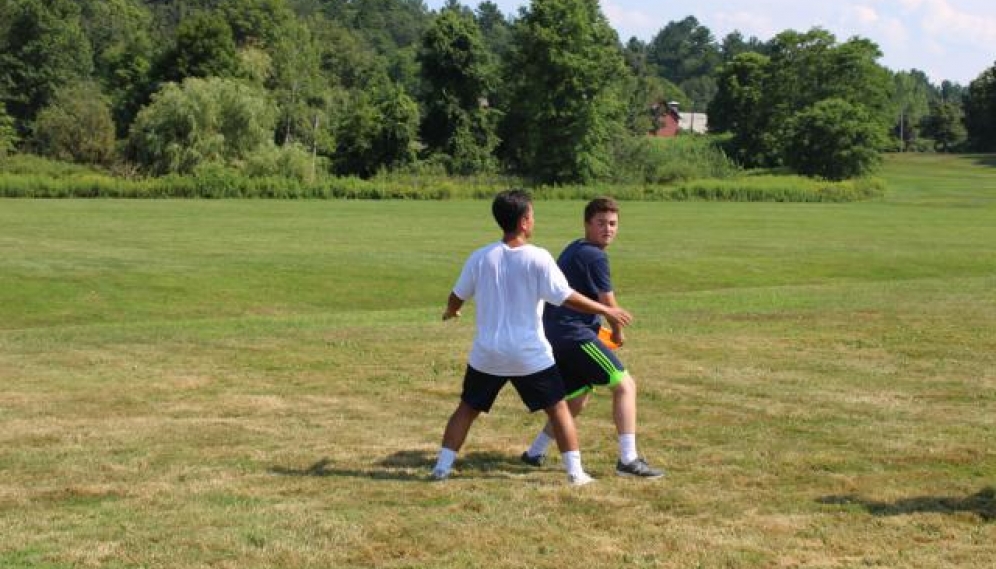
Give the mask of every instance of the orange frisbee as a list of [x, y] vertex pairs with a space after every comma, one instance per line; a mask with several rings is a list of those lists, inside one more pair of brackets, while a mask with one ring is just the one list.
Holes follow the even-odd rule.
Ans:
[[612, 340], [612, 330], [604, 326], [600, 328], [598, 335], [599, 339], [609, 348], [612, 350], [617, 350], [620, 346]]

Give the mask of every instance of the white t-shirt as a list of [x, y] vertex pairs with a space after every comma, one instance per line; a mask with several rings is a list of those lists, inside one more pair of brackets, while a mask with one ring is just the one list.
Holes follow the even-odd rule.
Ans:
[[554, 365], [552, 350], [545, 336], [542, 323], [543, 302], [560, 306], [573, 292], [549, 251], [529, 244], [513, 248], [499, 241], [478, 249], [469, 257], [453, 290], [454, 294], [463, 300], [476, 299], [476, 334], [469, 357], [469, 365], [477, 370], [488, 374], [507, 377], [523, 376], [538, 372]]

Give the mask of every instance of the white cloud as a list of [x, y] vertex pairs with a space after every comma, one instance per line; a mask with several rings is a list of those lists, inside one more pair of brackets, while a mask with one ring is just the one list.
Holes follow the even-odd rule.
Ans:
[[[909, 44], [910, 32], [909, 27], [900, 19], [877, 10], [873, 7], [865, 4], [857, 4], [844, 7], [839, 19], [840, 29], [849, 30], [848, 36], [858, 35], [869, 38], [873, 38], [879, 46], [887, 51], [896, 50], [905, 50]], [[920, 0], [902, 0], [904, 1], [915, 2]], [[847, 38], [837, 38], [842, 40]]]
[[770, 17], [754, 11], [722, 11], [717, 11], [711, 20], [716, 28], [712, 30], [718, 35], [717, 29], [726, 31], [721, 35], [737, 29], [746, 37], [755, 36], [765, 41], [784, 30], [784, 26], [778, 26]]
[[883, 39], [883, 44], [887, 44], [898, 48], [902, 48], [909, 45], [910, 37], [910, 32], [906, 24], [900, 20], [895, 18], [887, 18], [880, 21], [877, 28]]
[[877, 11], [873, 7], [862, 5], [856, 5], [845, 8], [845, 19], [854, 20], [858, 25], [865, 26], [872, 26], [878, 23], [881, 19]]
[[612, 25], [620, 34], [620, 38], [624, 43], [632, 36], [647, 39], [655, 34], [666, 25], [666, 21], [645, 12], [640, 9], [632, 9], [624, 7], [615, 2], [605, 1], [602, 5], [602, 11]]
[[948, 0], [908, 0], [920, 12], [922, 29], [933, 39], [942, 43], [966, 43], [977, 44], [981, 46], [991, 46], [996, 43], [996, 18], [977, 15], [954, 8]]

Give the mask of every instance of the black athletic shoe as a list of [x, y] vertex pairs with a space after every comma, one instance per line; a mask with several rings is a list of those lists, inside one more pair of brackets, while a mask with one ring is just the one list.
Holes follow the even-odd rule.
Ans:
[[542, 454], [535, 456], [530, 456], [527, 451], [523, 452], [520, 458], [522, 462], [531, 466], [537, 467], [541, 467], [545, 461], [546, 456]]
[[620, 476], [636, 477], [640, 478], [653, 479], [659, 478], [665, 476], [665, 471], [656, 469], [649, 466], [647, 462], [642, 458], [638, 458], [628, 464], [624, 464], [620, 461], [617, 461], [616, 470], [616, 474]]

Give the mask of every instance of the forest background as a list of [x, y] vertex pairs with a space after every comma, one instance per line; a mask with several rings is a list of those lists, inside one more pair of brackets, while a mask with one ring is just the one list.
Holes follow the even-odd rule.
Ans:
[[[934, 85], [923, 71], [886, 69], [876, 43], [858, 36], [841, 42], [825, 29], [786, 30], [766, 40], [733, 32], [719, 39], [693, 16], [665, 23], [650, 41], [619, 39], [595, 0], [535, 0], [516, 15], [503, 14], [492, 1], [470, 8], [454, 0], [434, 12], [421, 0], [0, 0], [0, 195], [431, 197], [486, 194], [507, 183], [546, 187], [613, 185], [624, 197], [738, 199], [859, 199], [883, 191], [876, 181], [840, 186], [830, 182], [867, 178], [887, 151], [991, 151], [996, 149], [996, 65], [966, 86], [946, 81]], [[659, 127], [670, 102], [709, 115], [710, 135], [664, 140], [646, 136]], [[820, 182], [808, 182], [756, 180], [756, 174], [800, 174]], [[34, 156], [83, 165], [82, 169], [38, 161]]]

